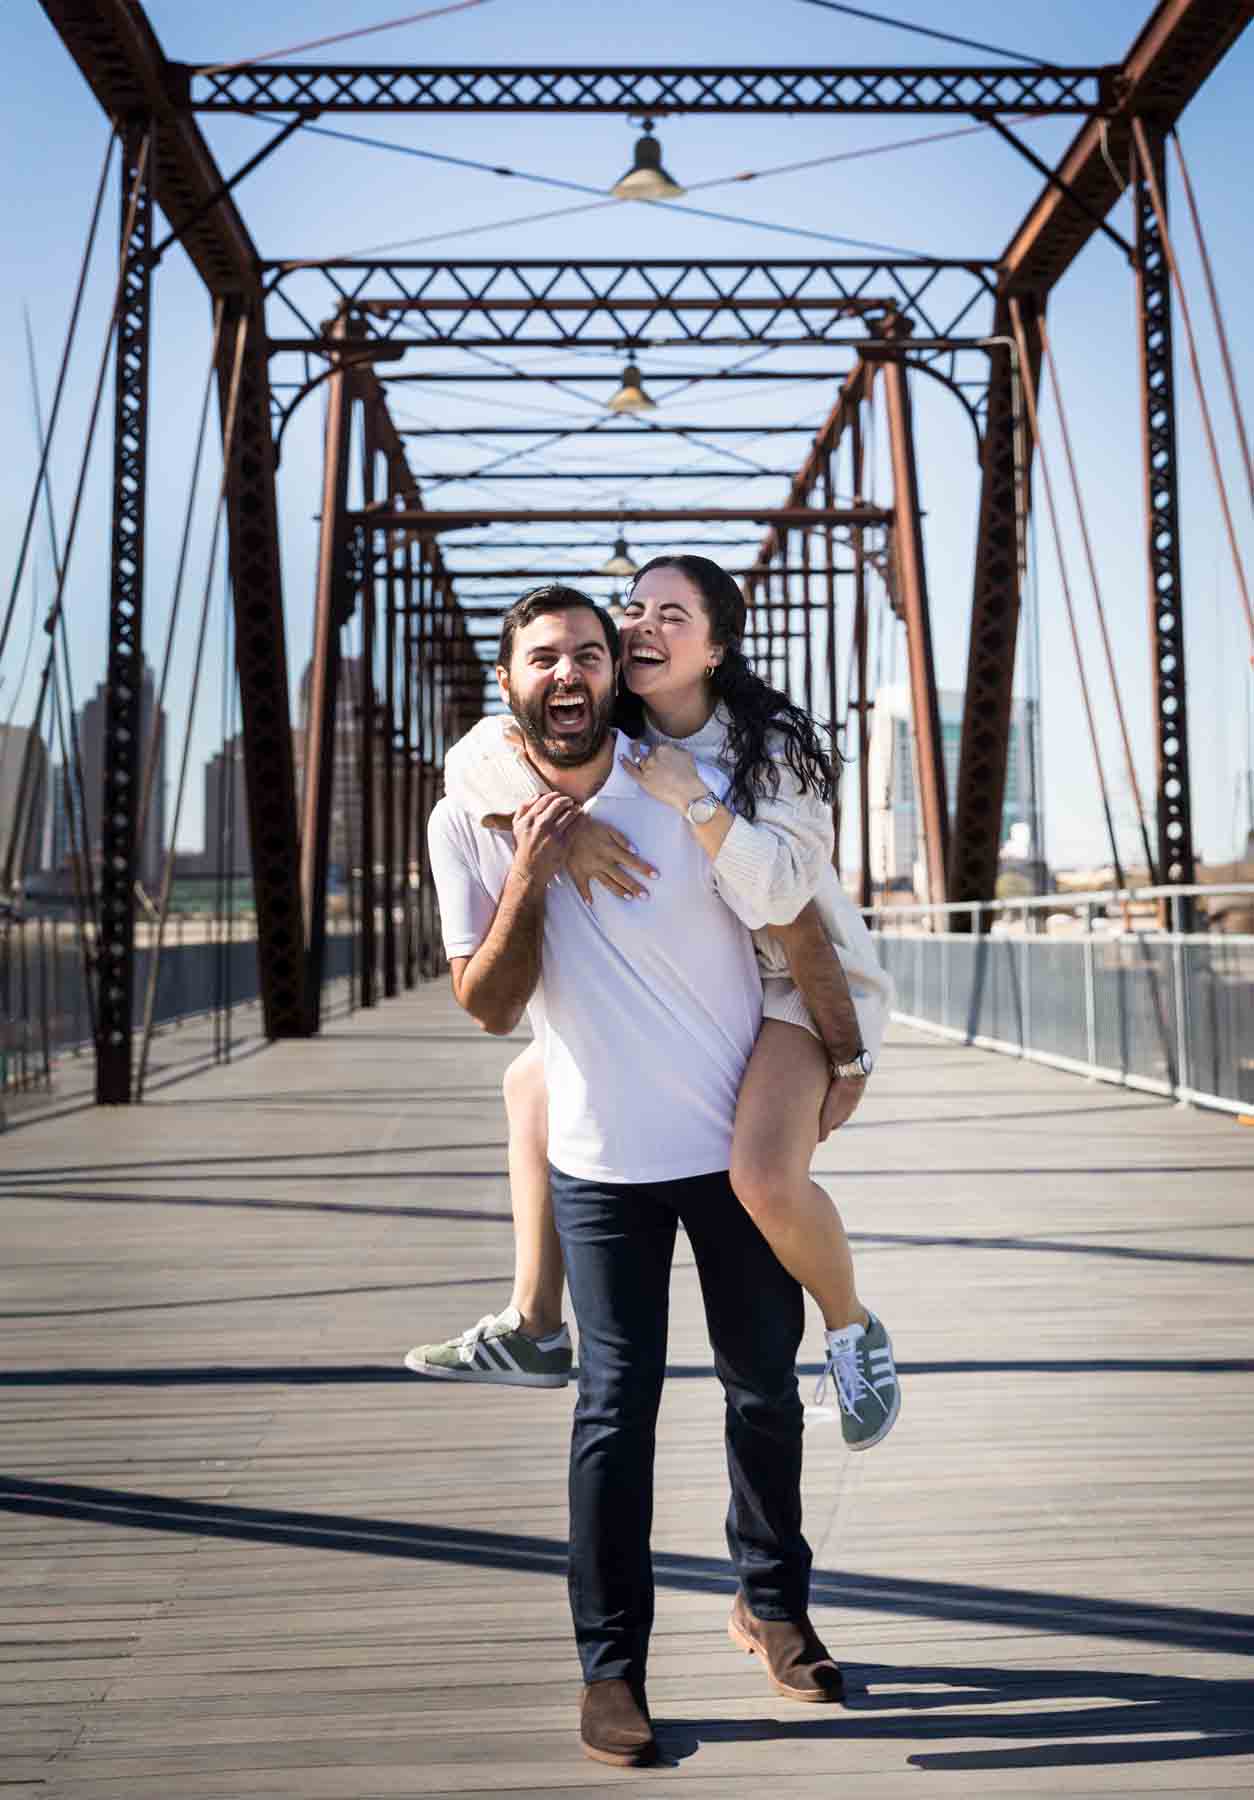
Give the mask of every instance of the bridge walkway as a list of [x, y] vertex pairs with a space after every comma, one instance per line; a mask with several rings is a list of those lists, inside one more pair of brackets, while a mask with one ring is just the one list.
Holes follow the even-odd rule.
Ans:
[[452, 1331], [504, 1302], [512, 1258], [499, 1078], [512, 1049], [473, 1030], [441, 984], [333, 1024], [322, 1040], [273, 1047], [160, 1089], [140, 1111], [83, 1110], [0, 1138], [0, 1433], [0, 1792], [9, 1800], [338, 1800], [617, 1792], [638, 1778], [651, 1795], [867, 1799], [1254, 1791], [1254, 1319], [1254, 1134], [1223, 1118], [897, 1029], [863, 1110], [817, 1157], [854, 1237], [864, 1294], [892, 1323], [906, 1392], [898, 1430], [876, 1451], [851, 1458], [831, 1425], [808, 1432], [805, 1501], [815, 1556], [815, 1619], [850, 1674], [847, 1708], [790, 1708], [727, 1643], [720, 1410], [693, 1273], [681, 1242], [658, 1462], [659, 1609], [649, 1689], [668, 1764], [637, 1778], [584, 1761], [573, 1728], [579, 1684], [562, 1581], [569, 1391], [545, 1394], [418, 1382], [399, 1366], [410, 1342]]

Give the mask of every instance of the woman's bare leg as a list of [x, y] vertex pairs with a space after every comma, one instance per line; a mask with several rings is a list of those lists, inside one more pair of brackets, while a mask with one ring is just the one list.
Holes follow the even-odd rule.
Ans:
[[819, 1113], [831, 1077], [826, 1052], [817, 1039], [802, 1027], [767, 1018], [763, 1024], [740, 1091], [732, 1151], [731, 1182], [736, 1193], [781, 1262], [818, 1303], [828, 1330], [869, 1323], [869, 1315], [857, 1297], [851, 1251], [839, 1213], [827, 1193], [809, 1178], [810, 1165], [818, 1140]]
[[550, 1201], [547, 1153], [547, 1102], [542, 1053], [534, 1041], [506, 1070], [503, 1085], [509, 1128], [508, 1166], [515, 1231], [515, 1274], [512, 1302], [521, 1315], [523, 1332], [541, 1338], [560, 1327], [564, 1269]]

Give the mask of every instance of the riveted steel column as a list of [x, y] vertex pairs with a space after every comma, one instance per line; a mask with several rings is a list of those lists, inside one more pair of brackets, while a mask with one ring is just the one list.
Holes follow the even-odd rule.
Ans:
[[[377, 724], [374, 677], [376, 622], [374, 561], [379, 539], [373, 531], [369, 536], [362, 574], [362, 651], [357, 697], [358, 719], [358, 775], [360, 786], [361, 936], [360, 1005], [371, 1008], [375, 1003], [377, 946], [376, 922], [375, 743]], [[362, 407], [363, 501], [368, 509], [375, 500], [375, 462], [376, 440], [374, 406], [368, 399]]]
[[413, 539], [402, 534], [400, 544], [403, 603], [401, 732], [403, 748], [402, 779], [402, 847], [404, 943], [403, 952], [404, 985], [412, 989], [418, 980], [420, 888], [415, 890], [414, 873], [421, 879], [423, 848], [416, 830], [417, 783], [415, 779], [415, 761], [418, 751], [415, 740], [416, 687], [417, 679], [416, 633], [417, 628], [415, 563], [419, 552]]
[[[341, 369], [329, 378], [325, 438], [324, 469], [314, 639], [306, 719], [305, 774], [302, 804], [301, 879], [307, 926], [306, 1004], [315, 1027], [319, 1019], [326, 936], [326, 911], [340, 663], [340, 629], [349, 609], [346, 512], [351, 401], [350, 376]], [[337, 321], [335, 333], [343, 336], [343, 321]]]
[[[854, 653], [857, 673], [859, 817], [860, 849], [860, 905], [868, 908], [872, 903], [870, 835], [869, 757], [871, 704], [868, 695], [868, 626], [864, 535], [861, 527], [855, 527], [853, 535], [855, 596]], [[854, 409], [851, 427], [854, 496], [861, 495], [863, 487], [864, 456], [860, 400]]]
[[103, 1104], [128, 1104], [132, 1097], [131, 1064], [137, 813], [140, 795], [143, 672], [142, 624], [146, 509], [146, 468], [151, 298], [152, 192], [152, 146], [150, 121], [129, 121], [122, 133], [122, 274], [116, 332], [113, 491], [109, 620], [104, 724], [98, 970], [96, 1097]]
[[383, 984], [385, 997], [395, 997], [399, 990], [395, 912], [397, 900], [396, 762], [403, 747], [397, 720], [396, 672], [397, 654], [397, 584], [391, 536], [389, 532], [382, 537], [384, 574], [381, 585], [385, 606], [385, 669], [382, 740], [386, 747], [382, 786], [384, 887], [383, 894]]
[[[1195, 879], [1190, 789], [1172, 328], [1172, 302], [1170, 272], [1148, 182], [1143, 177], [1138, 159], [1133, 189], [1135, 214], [1150, 591], [1150, 619], [1153, 669], [1158, 881], [1190, 885]], [[1144, 120], [1158, 189], [1167, 207], [1163, 132]]]
[[[1016, 367], [1014, 347], [1005, 340], [990, 352], [987, 414], [981, 457], [981, 488], [968, 659], [950, 861], [950, 898], [956, 902], [985, 901], [994, 896], [1001, 839], [1017, 641], [1026, 555], [1026, 528], [1031, 442], [1023, 427], [1022, 374]], [[992, 336], [1009, 340], [1012, 328], [1007, 298], [997, 298]], [[1039, 333], [1027, 333], [1031, 382], [1037, 383], [1040, 357]], [[1039, 297], [1020, 295], [1020, 304], [1029, 314], [1040, 309]], [[954, 929], [967, 930], [972, 914], [954, 913]]]

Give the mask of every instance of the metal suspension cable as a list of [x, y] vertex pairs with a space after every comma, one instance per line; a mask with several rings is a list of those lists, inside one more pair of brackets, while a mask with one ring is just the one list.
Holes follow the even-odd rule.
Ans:
[[1254, 641], [1254, 608], [1233, 521], [1195, 340], [1187, 297], [1170, 236], [1165, 208], [1143, 124], [1139, 118], [1132, 119], [1133, 138], [1156, 217], [1163, 248], [1185, 328], [1189, 359], [1235, 574], [1245, 612], [1252, 645]]
[[141, 795], [136, 824], [136, 839], [141, 845], [145, 838], [161, 746], [162, 720], [182, 597], [196, 497], [198, 488], [214, 377], [221, 338], [224, 303], [219, 297], [214, 304], [214, 318], [210, 356], [201, 406], [167, 630], [140, 790]]
[[820, 6], [827, 10], [860, 18], [910, 33], [972, 49], [976, 49], [1041, 68], [1052, 68], [1058, 66], [1032, 56], [891, 17], [835, 0], [803, 0], [804, 3]]
[[490, 0], [450, 0], [450, 3], [374, 24], [320, 37], [297, 44], [235, 61], [196, 68], [194, 73], [204, 76], [210, 76], [271, 61], [390, 30], [486, 4]]
[[[59, 637], [69, 726], [69, 745], [72, 755], [67, 755], [63, 746], [62, 756], [65, 781], [74, 783], [81, 819], [86, 820], [85, 774], [78, 736], [68, 630], [64, 608], [60, 607], [49, 619], [55, 645]], [[58, 581], [62, 578], [63, 562], [58, 542], [50, 470], [44, 467], [43, 491], [54, 575]], [[27, 335], [31, 396], [38, 439], [42, 442], [44, 431], [37, 365], [28, 320]], [[76, 895], [81, 888], [85, 894], [87, 917], [98, 924], [94, 878], [86, 852], [86, 827], [84, 822], [84, 864], [81, 876], [76, 870]], [[53, 669], [53, 698], [58, 701], [57, 673]]]
[[[309, 124], [303, 128], [306, 133], [356, 145], [519, 180], [534, 184], [592, 196], [596, 207], [620, 206], [628, 203], [605, 195], [603, 190], [586, 183], [493, 165], [470, 159], [396, 143], [330, 127]], [[770, 230], [883, 254], [910, 258], [922, 254], [918, 250], [754, 218], [681, 205], [674, 201], [646, 201], [641, 204], [663, 207], [667, 211], [755, 228]], [[280, 265], [280, 272], [286, 273], [332, 261], [348, 260], [352, 258], [316, 258], [287, 260]], [[245, 115], [269, 124], [278, 122], [272, 114], [253, 113]], [[740, 180], [739, 175], [724, 180]]]
[[1254, 465], [1241, 402], [1233, 368], [1225, 322], [1195, 196], [1178, 133], [1174, 129], [1171, 134], [1208, 291], [1230, 399], [1239, 440], [1252, 504], [1254, 504]]
[[[688, 184], [687, 192], [692, 193], [823, 168], [985, 133], [992, 128], [981, 123], [860, 148]], [[284, 272], [318, 266], [329, 261], [347, 261], [454, 240], [471, 235], [577, 216], [625, 204], [620, 199], [603, 196], [586, 204], [468, 226], [364, 247], [337, 257], [294, 260], [281, 265]], [[578, 186], [551, 178], [464, 158], [453, 157], [354, 134], [338, 134], [364, 146], [423, 156], [485, 173], [547, 185]], [[1011, 121], [1020, 125], [1036, 123], [1036, 119], [1012, 114]], [[306, 126], [317, 135], [334, 134], [331, 128]], [[587, 186], [579, 190], [594, 194], [602, 192]], [[267, 122], [276, 122], [273, 115], [265, 115]]]
[[[151, 141], [151, 134], [144, 138], [137, 161], [136, 174], [129, 197], [123, 226], [118, 278], [101, 356], [62, 560], [50, 616], [54, 621], [60, 618], [65, 585], [81, 512], [89, 461], [94, 442], [107, 371], [109, 354], [117, 327], [122, 298], [126, 261], [135, 221], [139, 196], [144, 182]], [[51, 419], [45, 445], [45, 458], [41, 460], [40, 483], [46, 460], [47, 442], [51, 441], [52, 425]], [[37, 484], [35, 499], [37, 503], [39, 488]]]
[[1049, 466], [1040, 431], [1037, 401], [1020, 305], [1017, 297], [1011, 297], [1009, 306], [1019, 359], [1024, 399], [1030, 430], [1040, 464], [1081, 694], [1101, 797], [1117, 885], [1122, 890], [1126, 885], [1118, 849], [1111, 807], [1071, 589]]
[[249, 321], [242, 317], [237, 324], [232, 369], [223, 433], [223, 461], [201, 609], [186, 724], [180, 762], [173, 818], [163, 867], [156, 938], [149, 964], [142, 1042], [136, 1084], [137, 1098], [142, 1098], [152, 1036], [159, 969], [170, 902], [177, 837], [186, 787], [191, 743], [200, 684], [217, 557], [221, 539], [227, 489], [230, 480], [239, 393]]
[[[95, 242], [116, 135], [111, 131], [106, 148], [86, 243], [82, 257], [47, 430], [44, 439], [20, 543], [16, 568], [3, 624], [0, 628], [0, 662], [2, 658], [20, 588], [41, 490], [60, 410], [70, 358], [77, 329], [90, 261]], [[129, 242], [129, 226], [133, 221], [133, 197], [126, 237]], [[114, 318], [117, 311], [117, 297], [115, 297]]]
[[1139, 831], [1145, 856], [1148, 879], [1152, 885], [1157, 879], [1142, 795], [1136, 772], [1131, 743], [1088, 523], [1086, 511], [1078, 478], [1061, 386], [1044, 317], [1037, 318], [1037, 330], [1054, 398], [1073, 498], [1077, 515], [1124, 753], [1125, 770], [1136, 808]]

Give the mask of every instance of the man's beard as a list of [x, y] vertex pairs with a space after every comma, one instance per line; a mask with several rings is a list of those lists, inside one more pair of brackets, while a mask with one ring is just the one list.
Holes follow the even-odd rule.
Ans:
[[587, 689], [579, 689], [587, 698], [587, 713], [584, 729], [569, 735], [550, 734], [547, 728], [546, 706], [552, 692], [529, 702], [521, 702], [510, 696], [510, 708], [522, 731], [528, 747], [542, 759], [557, 767], [572, 768], [581, 766], [596, 758], [603, 748], [610, 731], [610, 721], [614, 706], [614, 695], [612, 689], [598, 702]]

